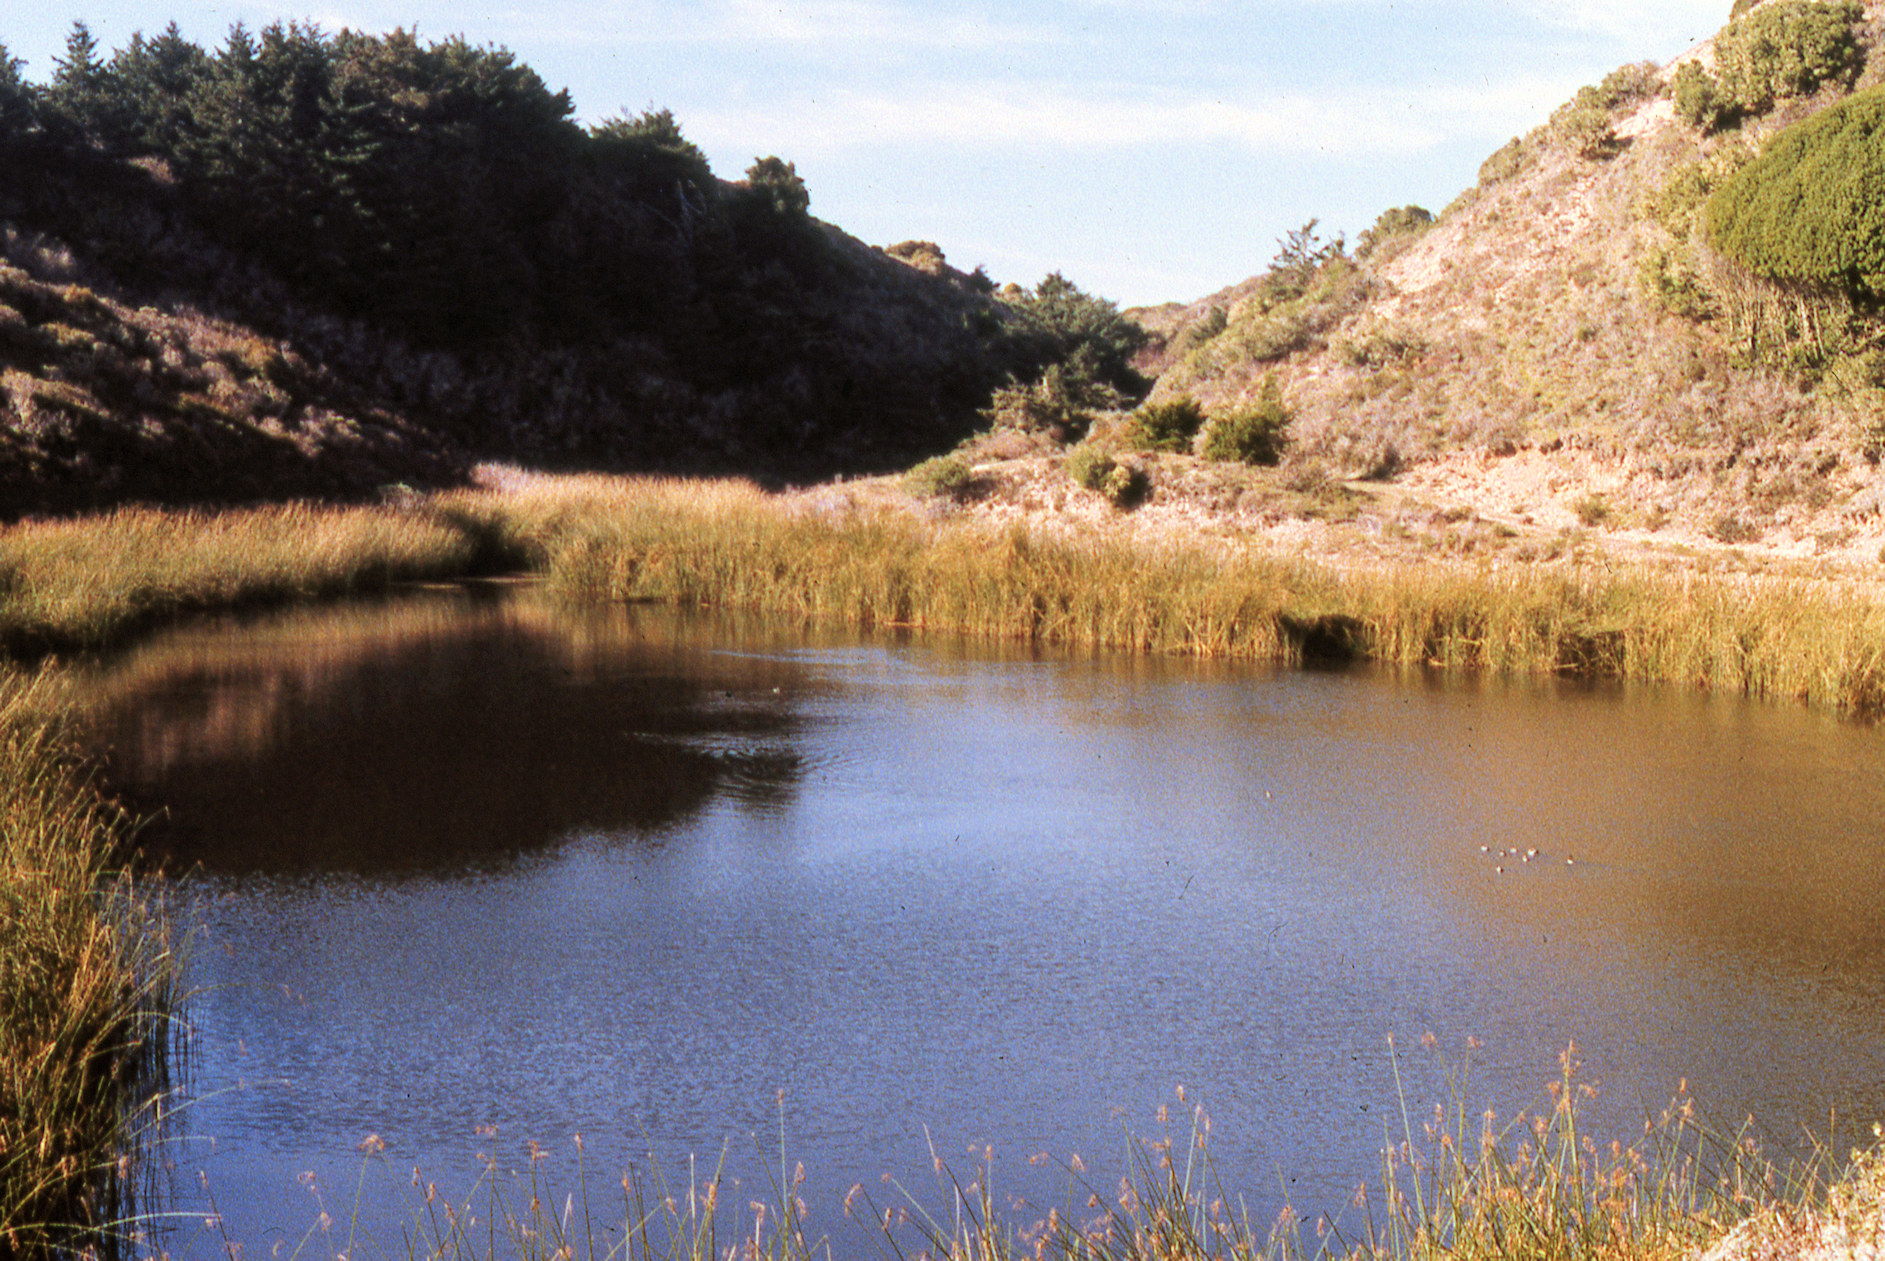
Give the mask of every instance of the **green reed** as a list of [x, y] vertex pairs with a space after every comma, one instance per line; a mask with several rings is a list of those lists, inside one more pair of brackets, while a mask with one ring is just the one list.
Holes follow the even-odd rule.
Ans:
[[95, 792], [47, 714], [43, 689], [10, 674], [0, 678], [0, 1255], [42, 1255], [79, 1244], [103, 1252], [126, 1231], [138, 1173], [131, 1157], [158, 1121], [163, 1102], [169, 1022], [178, 972], [160, 918], [130, 880], [113, 868], [125, 835], [125, 819]]

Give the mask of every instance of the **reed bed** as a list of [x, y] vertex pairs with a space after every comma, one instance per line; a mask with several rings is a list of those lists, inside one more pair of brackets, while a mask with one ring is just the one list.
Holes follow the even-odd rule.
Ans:
[[1301, 663], [1313, 659], [1371, 660], [1402, 668], [1598, 676], [1805, 702], [1871, 718], [1885, 709], [1885, 609], [1874, 591], [1854, 584], [1573, 565], [1436, 564], [1383, 571], [1351, 571], [1212, 541], [1145, 541], [1119, 530], [1074, 534], [1062, 529], [926, 519], [886, 511], [831, 513], [739, 483], [575, 478], [508, 493], [448, 497], [439, 508], [491, 550], [542, 571], [573, 598], [747, 609], [818, 623], [927, 630], [1080, 647]]
[[372, 590], [399, 580], [451, 577], [465, 573], [481, 561], [478, 541], [433, 512], [397, 507], [325, 508], [300, 504], [212, 514], [126, 509], [95, 517], [18, 525], [0, 532], [0, 646], [13, 654], [98, 647], [187, 611], [332, 596]]
[[93, 1253], [108, 1252], [127, 1230], [138, 1176], [131, 1157], [155, 1126], [163, 1103], [169, 1018], [178, 974], [159, 915], [114, 864], [125, 836], [125, 820], [93, 790], [48, 714], [42, 687], [11, 674], [0, 678], [0, 1256], [52, 1255], [82, 1246]]

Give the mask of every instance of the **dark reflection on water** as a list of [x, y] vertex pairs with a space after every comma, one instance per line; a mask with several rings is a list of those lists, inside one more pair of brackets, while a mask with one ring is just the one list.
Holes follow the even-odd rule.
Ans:
[[475, 589], [269, 619], [249, 637], [218, 623], [173, 634], [117, 666], [93, 725], [115, 790], [149, 819], [144, 849], [178, 867], [224, 873], [414, 873], [510, 859], [583, 830], [649, 832], [671, 826], [723, 794], [761, 810], [787, 802], [800, 773], [792, 701], [807, 684], [803, 672], [764, 658], [713, 657], [619, 616], [585, 617], [536, 596]]
[[[782, 1122], [838, 1256], [865, 1254], [835, 1209], [851, 1181], [926, 1184], [931, 1149], [956, 1160], [993, 1143], [1001, 1191], [1058, 1203], [1067, 1180], [1026, 1157], [1080, 1151], [1102, 1188], [1120, 1172], [1126, 1128], [1145, 1132], [1181, 1082], [1210, 1105], [1225, 1186], [1264, 1216], [1288, 1193], [1307, 1213], [1341, 1205], [1400, 1122], [1384, 1037], [1398, 1033], [1416, 1109], [1441, 1089], [1441, 1072], [1414, 1042], [1429, 1029], [1457, 1056], [1469, 1036], [1484, 1042], [1467, 1108], [1530, 1106], [1572, 1038], [1596, 1082], [1590, 1132], [1630, 1137], [1683, 1076], [1730, 1124], [1749, 1114], [1783, 1146], [1836, 1115], [1849, 1136], [1885, 1114], [1885, 780], [1877, 732], [1799, 710], [1696, 695], [1547, 683], [1469, 683], [825, 638], [636, 609], [578, 615], [528, 591], [436, 596], [180, 633], [100, 673], [92, 690], [117, 780], [173, 813], [160, 832], [198, 907], [195, 1105], [179, 1167], [205, 1171], [249, 1256], [299, 1239], [321, 1202], [344, 1219], [368, 1132], [390, 1144], [370, 1170], [382, 1207], [416, 1165], [448, 1187], [471, 1182], [482, 1151], [519, 1167], [531, 1138], [549, 1144], [561, 1176], [577, 1131], [604, 1186], [651, 1149], [677, 1167], [727, 1150], [750, 1195]], [[371, 1226], [403, 1253], [383, 1206]], [[217, 1251], [207, 1234], [176, 1250]]]

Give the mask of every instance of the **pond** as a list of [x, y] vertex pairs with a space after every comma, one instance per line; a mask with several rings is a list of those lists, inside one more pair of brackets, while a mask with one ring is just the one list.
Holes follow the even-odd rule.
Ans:
[[492, 584], [183, 626], [83, 673], [93, 730], [113, 788], [148, 815], [143, 849], [172, 874], [175, 909], [190, 928], [189, 1098], [166, 1141], [174, 1254], [334, 1254], [369, 1236], [394, 1255], [421, 1205], [412, 1178], [460, 1195], [486, 1168], [568, 1191], [579, 1159], [600, 1196], [631, 1167], [682, 1184], [724, 1161], [743, 1205], [801, 1162], [812, 1228], [840, 1257], [872, 1251], [839, 1207], [849, 1186], [946, 1210], [934, 1157], [967, 1181], [983, 1171], [1018, 1220], [1068, 1199], [1071, 1163], [1109, 1189], [1129, 1161], [1129, 1136], [1183, 1138], [1202, 1101], [1220, 1180], [1265, 1220], [1288, 1198], [1306, 1215], [1342, 1208], [1402, 1128], [1389, 1035], [1417, 1118], [1470, 1058], [1466, 1107], [1533, 1108], [1574, 1040], [1596, 1132], [1631, 1138], [1682, 1082], [1728, 1128], [1750, 1116], [1775, 1151], [1813, 1134], [1846, 1142], [1885, 1115], [1885, 765], [1877, 731], [1800, 709], [1704, 695], [1579, 684], [1395, 677], [824, 634], [649, 608], [571, 609], [531, 586]]

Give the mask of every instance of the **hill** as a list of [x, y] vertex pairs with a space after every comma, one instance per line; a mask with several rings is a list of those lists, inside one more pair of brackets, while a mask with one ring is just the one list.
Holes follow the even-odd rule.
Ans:
[[5, 376], [0, 515], [141, 500], [224, 502], [283, 495], [361, 493], [388, 482], [453, 480], [479, 458], [546, 466], [736, 472], [788, 479], [898, 466], [969, 434], [997, 387], [1035, 378], [1081, 340], [1058, 321], [1062, 301], [1002, 300], [984, 275], [955, 270], [926, 242], [875, 250], [810, 215], [811, 194], [789, 162], [761, 158], [737, 182], [719, 179], [665, 110], [579, 127], [570, 101], [501, 49], [279, 24], [205, 51], [171, 30], [104, 55], [78, 26], [51, 83], [30, 84], [0, 48], [0, 367]]
[[[1344, 478], [1530, 528], [1589, 530], [1635, 543], [1688, 547], [1760, 545], [1795, 554], [1877, 559], [1885, 494], [1878, 463], [1885, 440], [1885, 267], [1766, 256], [1723, 235], [1738, 181], [1764, 178], [1765, 155], [1805, 129], [1841, 130], [1845, 171], [1865, 152], [1885, 166], [1885, 131], [1869, 130], [1885, 81], [1885, 5], [1807, 0], [1743, 1], [1723, 32], [1665, 65], [1627, 65], [1557, 109], [1549, 122], [1488, 158], [1478, 183], [1436, 217], [1411, 206], [1388, 212], [1355, 246], [1319, 240], [1313, 223], [1287, 238], [1268, 272], [1193, 303], [1132, 312], [1155, 336], [1140, 366], [1158, 375], [1154, 401], [1191, 395], [1209, 412], [1231, 412], [1278, 390], [1293, 419], [1282, 478], [1298, 488]], [[1885, 243], [1866, 207], [1885, 204], [1885, 183], [1871, 175], [1838, 207], [1761, 222], [1769, 242]]]

